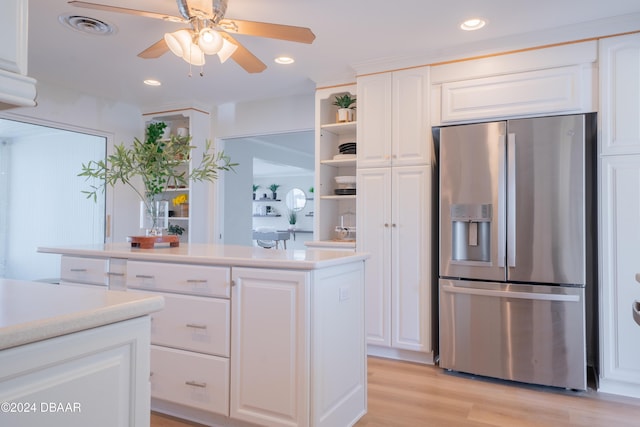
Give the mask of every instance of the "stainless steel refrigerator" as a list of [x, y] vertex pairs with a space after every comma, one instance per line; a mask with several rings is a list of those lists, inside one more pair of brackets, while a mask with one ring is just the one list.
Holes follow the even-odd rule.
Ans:
[[584, 390], [587, 386], [587, 339], [593, 326], [586, 322], [588, 296], [589, 316], [595, 318], [593, 295], [596, 284], [595, 146], [596, 142], [596, 113], [589, 114], [535, 118], [442, 127], [434, 131], [439, 152], [440, 245], [439, 258], [439, 364], [445, 369], [522, 382]]

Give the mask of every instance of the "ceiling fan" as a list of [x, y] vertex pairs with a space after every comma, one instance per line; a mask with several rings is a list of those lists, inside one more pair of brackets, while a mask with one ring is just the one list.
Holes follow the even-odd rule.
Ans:
[[178, 10], [181, 16], [174, 16], [158, 13], [80, 1], [68, 1], [70, 5], [86, 8], [141, 16], [179, 23], [189, 24], [189, 27], [170, 33], [166, 33], [162, 39], [137, 55], [142, 58], [157, 58], [169, 50], [192, 65], [204, 65], [206, 55], [217, 54], [221, 62], [231, 58], [249, 73], [258, 73], [266, 69], [266, 65], [234, 38], [231, 34], [243, 34], [310, 44], [316, 38], [310, 28], [225, 18], [228, 0], [177, 0]]

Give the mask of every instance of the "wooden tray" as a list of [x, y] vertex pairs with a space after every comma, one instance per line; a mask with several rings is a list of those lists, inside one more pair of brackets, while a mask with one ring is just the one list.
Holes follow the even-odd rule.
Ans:
[[179, 237], [176, 235], [163, 235], [161, 236], [129, 236], [127, 240], [131, 242], [131, 247], [137, 247], [143, 249], [153, 249], [157, 243], [162, 244], [169, 243], [169, 247], [179, 247]]

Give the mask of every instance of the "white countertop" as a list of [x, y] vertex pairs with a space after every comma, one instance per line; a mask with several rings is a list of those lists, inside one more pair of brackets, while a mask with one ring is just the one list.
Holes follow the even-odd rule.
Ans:
[[146, 315], [164, 308], [164, 299], [159, 296], [151, 296], [121, 291], [109, 291], [98, 286], [94, 289], [83, 287], [59, 285], [4, 279], [0, 279], [0, 350], [117, 322]]
[[52, 247], [39, 247], [37, 252], [83, 256], [109, 257], [166, 262], [177, 262], [195, 264], [255, 267], [311, 270], [360, 261], [368, 258], [368, 254], [349, 251], [309, 250], [288, 250], [266, 249], [258, 247], [233, 245], [191, 244], [181, 243], [179, 247], [160, 246], [150, 249], [132, 248], [129, 243], [115, 243], [109, 244], [86, 246]]

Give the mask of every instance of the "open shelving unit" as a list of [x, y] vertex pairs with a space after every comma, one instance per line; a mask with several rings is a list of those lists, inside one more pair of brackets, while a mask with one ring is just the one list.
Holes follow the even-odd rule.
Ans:
[[[351, 218], [355, 218], [357, 195], [336, 195], [334, 191], [336, 187], [335, 176], [356, 176], [356, 159], [334, 159], [335, 155], [339, 154], [339, 146], [344, 143], [351, 142], [357, 142], [356, 121], [336, 123], [337, 107], [333, 105], [335, 97], [348, 93], [355, 97], [356, 89], [355, 84], [319, 90], [316, 94], [316, 168], [314, 228], [316, 241], [325, 242], [334, 241], [337, 237], [335, 227], [341, 223], [340, 219], [343, 214], [352, 213]], [[348, 225], [355, 227], [356, 223]]]

